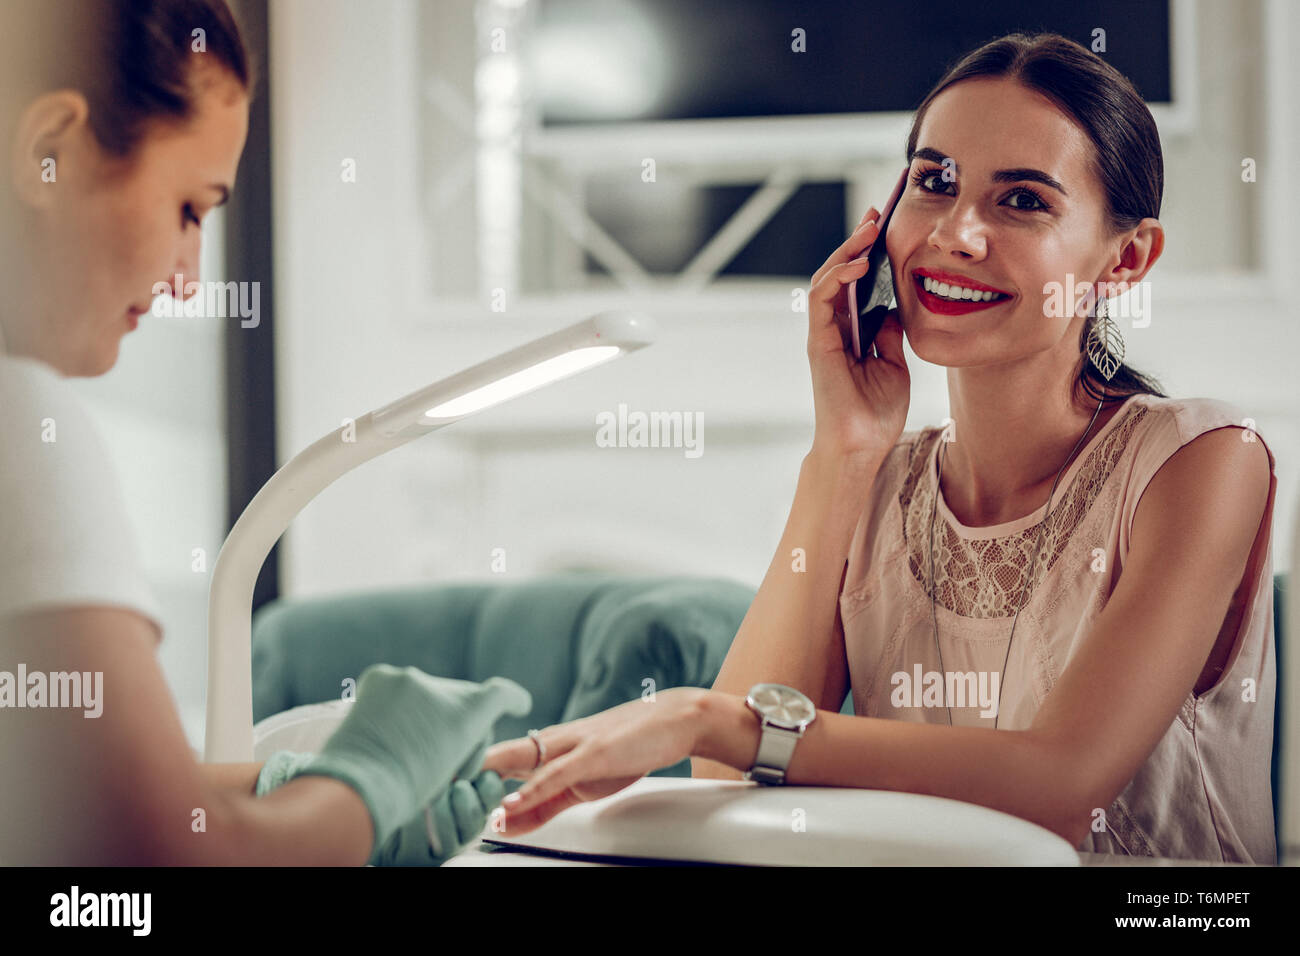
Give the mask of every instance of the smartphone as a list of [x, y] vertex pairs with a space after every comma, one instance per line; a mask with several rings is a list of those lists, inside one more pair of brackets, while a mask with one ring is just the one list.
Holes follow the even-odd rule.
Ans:
[[854, 355], [859, 362], [869, 353], [874, 339], [882, 325], [895, 294], [892, 276], [892, 266], [886, 252], [885, 234], [894, 210], [906, 184], [910, 166], [904, 168], [880, 216], [878, 234], [869, 251], [867, 269], [863, 276], [848, 286], [848, 305]]

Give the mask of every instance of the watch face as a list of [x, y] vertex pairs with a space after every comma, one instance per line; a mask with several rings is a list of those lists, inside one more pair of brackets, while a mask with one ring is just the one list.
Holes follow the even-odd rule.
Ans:
[[776, 684], [759, 684], [751, 691], [750, 697], [756, 709], [767, 718], [779, 725], [794, 727], [811, 720], [815, 715], [815, 708], [806, 696], [791, 688]]

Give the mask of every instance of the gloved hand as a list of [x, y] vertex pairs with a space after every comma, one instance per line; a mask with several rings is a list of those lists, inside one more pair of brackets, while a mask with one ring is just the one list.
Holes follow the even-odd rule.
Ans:
[[459, 779], [432, 804], [397, 831], [370, 861], [377, 866], [439, 866], [480, 835], [486, 824], [489, 815], [504, 795], [504, 787], [496, 771], [485, 771], [472, 782]]
[[494, 724], [506, 713], [523, 717], [531, 708], [531, 695], [516, 682], [498, 676], [481, 683], [431, 676], [416, 668], [377, 664], [365, 669], [358, 682], [356, 699], [343, 722], [312, 759], [292, 765], [285, 772], [285, 781], [304, 775], [325, 775], [341, 780], [359, 793], [369, 810], [375, 830], [370, 863], [379, 862], [392, 836], [442, 795], [457, 774], [466, 777], [482, 763], [480, 754]]
[[439, 866], [477, 837], [485, 827], [489, 815], [504, 797], [504, 785], [496, 771], [479, 772], [488, 744], [485, 740], [479, 750], [446, 791], [392, 836], [371, 861], [374, 865], [397, 866]]
[[[384, 866], [439, 866], [481, 834], [491, 813], [500, 803], [504, 795], [504, 785], [496, 771], [483, 771], [472, 778], [459, 775], [448, 790], [394, 833], [369, 862]], [[295, 771], [311, 761], [315, 754], [289, 751], [276, 751], [266, 760], [257, 781], [256, 794], [262, 797], [287, 781]], [[486, 742], [470, 763], [475, 769], [479, 767], [486, 752]]]

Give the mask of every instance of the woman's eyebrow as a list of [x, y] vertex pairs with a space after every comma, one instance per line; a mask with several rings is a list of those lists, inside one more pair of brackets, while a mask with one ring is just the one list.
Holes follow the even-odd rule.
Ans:
[[[1032, 168], [1023, 167], [994, 171], [992, 178], [994, 182], [1034, 181], [1055, 189], [1063, 195], [1069, 195], [1059, 181], [1042, 171]], [[908, 158], [910, 164], [913, 158], [921, 158], [943, 165], [949, 158], [940, 151], [927, 147], [915, 149]], [[953, 161], [952, 168], [957, 171], [957, 164]]]

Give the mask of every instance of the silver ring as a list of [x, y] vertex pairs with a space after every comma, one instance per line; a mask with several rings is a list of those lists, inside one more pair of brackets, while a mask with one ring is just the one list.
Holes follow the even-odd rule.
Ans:
[[532, 729], [527, 732], [527, 736], [534, 742], [538, 750], [538, 759], [533, 769], [540, 767], [545, 761], [546, 749], [540, 737], [540, 731]]

